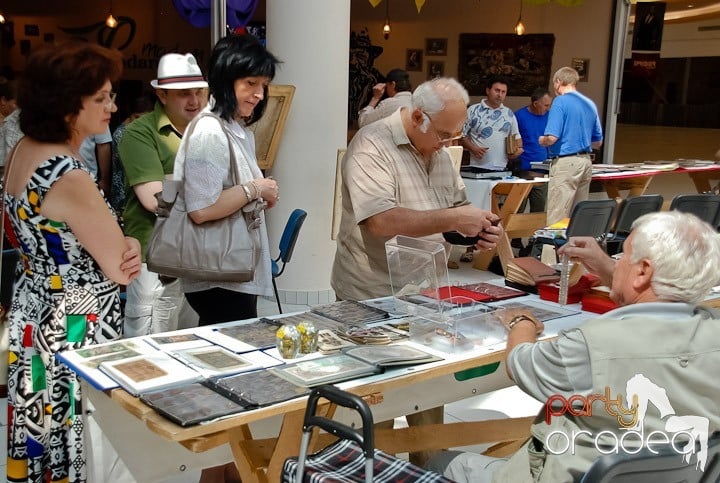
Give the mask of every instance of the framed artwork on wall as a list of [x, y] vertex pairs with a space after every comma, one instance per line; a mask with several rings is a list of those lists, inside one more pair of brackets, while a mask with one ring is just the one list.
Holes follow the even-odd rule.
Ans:
[[571, 67], [575, 69], [579, 75], [579, 81], [584, 82], [588, 82], [589, 66], [589, 59], [579, 58], [573, 58], [571, 63]]
[[248, 128], [255, 133], [256, 150], [258, 165], [261, 169], [267, 169], [271, 168], [275, 160], [281, 139], [285, 124], [290, 108], [295, 89], [293, 85], [277, 85], [271, 84], [268, 89], [268, 103], [264, 114], [261, 119]]
[[425, 54], [431, 56], [443, 56], [447, 55], [447, 38], [427, 38], [426, 41]]
[[427, 79], [430, 80], [435, 78], [444, 76], [444, 62], [440, 61], [427, 61]]
[[473, 34], [460, 34], [459, 46], [458, 79], [465, 87], [471, 96], [485, 95], [485, 83], [492, 75], [503, 75], [509, 80], [508, 96], [529, 96], [536, 87], [549, 87], [552, 61], [555, 38], [553, 34], [528, 34], [520, 36], [513, 34]]
[[422, 49], [406, 49], [406, 71], [422, 71], [423, 53]]

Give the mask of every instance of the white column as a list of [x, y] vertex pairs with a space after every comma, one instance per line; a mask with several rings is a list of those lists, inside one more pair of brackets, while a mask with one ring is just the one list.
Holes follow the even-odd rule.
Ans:
[[331, 230], [337, 150], [347, 146], [347, 118], [350, 0], [267, 0], [267, 48], [282, 61], [274, 80], [275, 84], [293, 84], [296, 89], [279, 151], [270, 174], [278, 180], [281, 195], [279, 204], [267, 214], [271, 251], [275, 257], [284, 226], [292, 209], [301, 208], [309, 213], [302, 229], [292, 259], [282, 276], [277, 279], [281, 301], [288, 303], [313, 304], [334, 301], [329, 281], [336, 243], [331, 239]]

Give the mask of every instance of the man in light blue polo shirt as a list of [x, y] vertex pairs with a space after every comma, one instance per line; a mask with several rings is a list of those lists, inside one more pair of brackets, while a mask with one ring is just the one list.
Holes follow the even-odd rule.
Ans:
[[592, 100], [578, 92], [576, 88], [579, 76], [576, 70], [569, 67], [562, 67], [553, 76], [554, 88], [558, 97], [553, 101], [544, 135], [539, 137], [539, 144], [546, 147], [556, 145], [558, 154], [551, 164], [548, 191], [547, 225], [550, 225], [570, 216], [572, 208], [577, 202], [588, 199], [592, 171], [591, 150], [600, 148], [603, 139], [602, 130], [596, 106]]

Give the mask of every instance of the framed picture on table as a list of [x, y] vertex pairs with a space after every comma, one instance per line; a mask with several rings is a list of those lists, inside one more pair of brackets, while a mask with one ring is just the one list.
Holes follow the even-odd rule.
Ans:
[[258, 165], [263, 170], [271, 168], [273, 166], [279, 147], [284, 127], [290, 108], [295, 89], [293, 85], [275, 85], [271, 84], [268, 89], [268, 103], [264, 114], [261, 119], [248, 128], [255, 133], [256, 150]]

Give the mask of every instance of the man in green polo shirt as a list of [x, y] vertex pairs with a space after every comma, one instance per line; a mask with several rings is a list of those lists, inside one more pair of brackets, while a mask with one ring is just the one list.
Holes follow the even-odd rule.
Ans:
[[166, 54], [160, 59], [158, 67], [158, 78], [151, 82], [158, 98], [153, 112], [143, 115], [128, 126], [118, 148], [126, 179], [126, 207], [123, 214], [126, 235], [137, 238], [141, 242], [143, 262], [141, 273], [127, 288], [124, 331], [126, 338], [171, 330], [178, 328], [178, 317], [184, 298], [178, 280], [162, 285], [156, 273], [148, 271], [145, 261], [147, 246], [156, 218], [157, 201], [154, 195], [162, 190], [162, 182], [165, 176], [173, 173], [174, 161], [183, 133], [190, 122], [207, 104], [207, 84], [195, 59], [191, 54]]

